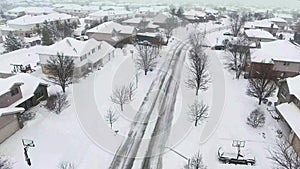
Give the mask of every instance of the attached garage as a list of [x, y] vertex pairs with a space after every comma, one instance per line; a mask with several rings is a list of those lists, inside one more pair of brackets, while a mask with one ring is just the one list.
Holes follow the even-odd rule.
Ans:
[[4, 141], [12, 135], [21, 128], [22, 128], [22, 125], [18, 118], [18, 114], [24, 111], [24, 109], [22, 108], [1, 108], [0, 111], [0, 143], [4, 142]]

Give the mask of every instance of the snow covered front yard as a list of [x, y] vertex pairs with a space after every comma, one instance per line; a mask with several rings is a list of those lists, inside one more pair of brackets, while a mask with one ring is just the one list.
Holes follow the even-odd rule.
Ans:
[[[102, 168], [108, 168], [116, 150], [108, 151], [104, 148], [97, 145], [82, 124], [77, 114], [79, 110], [77, 106], [84, 102], [83, 110], [87, 117], [93, 110], [88, 103], [94, 100], [96, 104], [96, 110], [104, 120], [108, 109], [110, 108], [116, 112], [119, 118], [113, 125], [112, 134], [115, 130], [119, 130], [118, 135], [122, 136], [126, 136], [136, 112], [137, 112], [146, 94], [146, 92], [154, 79], [158, 69], [155, 69], [146, 76], [145, 76], [141, 70], [138, 74], [138, 88], [136, 89], [133, 101], [124, 106], [124, 111], [121, 113], [119, 105], [113, 104], [110, 99], [113, 88], [123, 85], [127, 85], [132, 81], [136, 86], [136, 71], [130, 50], [135, 48], [130, 45], [123, 50], [119, 49], [116, 50], [116, 57], [107, 64], [101, 70], [97, 70], [70, 86], [67, 90], [68, 99], [70, 104], [65, 110], [58, 115], [52, 112], [43, 107], [44, 102], [28, 111], [36, 112], [36, 119], [26, 122], [24, 127], [0, 145], [0, 154], [10, 157], [14, 163], [14, 168], [19, 169], [28, 168], [24, 156], [22, 139], [27, 139], [34, 140], [35, 148], [30, 148], [28, 153], [32, 163], [31, 168], [41, 169], [39, 168], [51, 169], [56, 168], [59, 163], [63, 161], [68, 161], [74, 163], [77, 168], [85, 169]], [[158, 58], [159, 62], [157, 67], [159, 68], [165, 58], [166, 52], [170, 48], [164, 46]], [[58, 86], [49, 86], [49, 93], [54, 93], [61, 90]], [[46, 78], [38, 69], [33, 75]], [[105, 122], [105, 124], [109, 129], [109, 124]], [[92, 83], [95, 88], [90, 88]], [[101, 129], [94, 129], [100, 132]], [[133, 56], [136, 57], [136, 51]]]
[[[287, 127], [283, 121], [277, 121], [273, 119], [268, 109], [274, 109], [274, 107], [265, 105], [266, 104], [258, 105], [258, 99], [248, 96], [246, 93], [248, 83], [248, 79], [235, 79], [234, 72], [229, 71], [225, 66], [226, 58], [225, 60], [226, 54], [224, 51], [214, 51], [210, 49], [205, 50], [211, 59], [210, 66], [218, 69], [222, 69], [224, 75], [224, 79], [225, 99], [223, 106], [223, 110], [220, 114], [220, 121], [214, 121], [215, 116], [207, 118], [204, 123], [196, 127], [191, 123], [190, 129], [178, 144], [172, 147], [176, 151], [188, 158], [190, 158], [199, 151], [202, 155], [204, 160], [204, 164], [211, 168], [225, 169], [234, 168], [238, 169], [245, 168], [254, 168], [259, 169], [272, 168], [273, 166], [272, 162], [267, 158], [270, 157], [269, 152], [275, 146], [276, 140], [278, 138], [277, 129], [281, 130], [286, 135]], [[254, 166], [227, 164], [223, 164], [218, 161], [217, 154], [219, 147], [227, 149], [232, 149], [234, 153], [237, 153], [237, 148], [233, 148], [232, 145], [233, 140], [242, 140], [246, 142], [245, 148], [241, 150], [248, 153], [255, 157], [256, 163]], [[187, 111], [187, 107], [195, 97], [195, 94], [187, 88], [182, 78], [181, 90], [177, 97], [179, 98], [176, 104], [180, 112], [176, 112], [182, 115], [180, 119], [175, 119], [175, 123], [179, 120], [188, 120]], [[171, 151], [169, 150], [164, 156], [164, 168], [182, 168], [188, 161]], [[263, 127], [253, 128], [247, 124], [247, 118], [251, 112], [257, 108], [260, 108], [265, 114], [266, 120]], [[212, 82], [207, 91], [201, 92], [198, 99], [203, 100], [210, 105], [214, 105], [213, 103], [219, 99], [215, 97], [214, 85], [218, 85], [218, 79], [212, 79]], [[206, 36], [210, 44], [214, 44], [217, 38], [222, 36], [225, 31], [217, 31]], [[211, 134], [205, 140], [201, 140], [205, 131], [203, 130], [208, 128], [207, 125], [212, 125], [216, 126], [215, 130], [209, 131]], [[276, 92], [273, 97], [268, 99], [273, 102], [277, 101]], [[221, 63], [221, 67], [215, 67]], [[216, 57], [220, 63], [216, 62]], [[185, 69], [182, 74], [186, 74]], [[221, 92], [218, 96], [222, 97]], [[186, 75], [181, 76], [185, 77]]]

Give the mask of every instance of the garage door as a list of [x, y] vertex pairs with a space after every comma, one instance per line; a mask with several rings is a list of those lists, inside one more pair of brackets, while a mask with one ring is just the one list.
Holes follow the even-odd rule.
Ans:
[[6, 139], [12, 135], [17, 131], [19, 130], [19, 125], [16, 115], [11, 115], [7, 116], [4, 116], [0, 117], [0, 143], [1, 143], [6, 140]]

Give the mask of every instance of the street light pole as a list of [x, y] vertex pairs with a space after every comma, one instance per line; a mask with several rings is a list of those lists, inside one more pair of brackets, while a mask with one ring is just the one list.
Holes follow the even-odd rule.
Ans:
[[188, 164], [188, 169], [190, 169], [190, 159], [187, 157], [183, 155], [177, 151], [169, 147], [164, 147], [167, 148], [178, 155], [186, 160], [187, 160]]

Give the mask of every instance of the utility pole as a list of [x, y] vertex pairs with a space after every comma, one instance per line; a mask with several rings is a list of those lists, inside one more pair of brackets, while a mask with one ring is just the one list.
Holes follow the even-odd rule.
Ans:
[[178, 155], [186, 160], [187, 160], [188, 164], [188, 169], [192, 168], [191, 167], [190, 160], [191, 159], [183, 155], [177, 151], [169, 147], [164, 147], [167, 148]]

